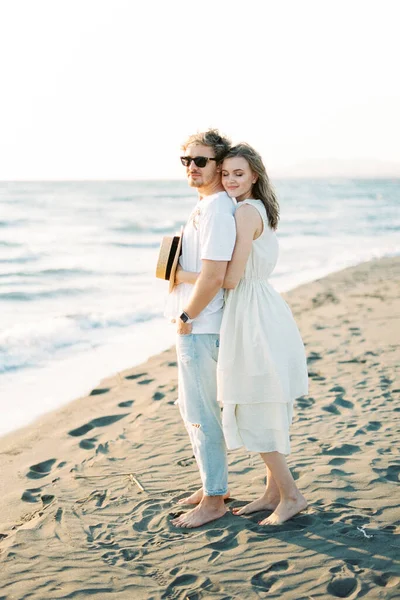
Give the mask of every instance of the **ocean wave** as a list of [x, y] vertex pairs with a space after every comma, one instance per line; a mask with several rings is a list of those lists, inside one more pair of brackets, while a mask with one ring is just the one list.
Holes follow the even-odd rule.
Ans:
[[76, 276], [88, 276], [93, 275], [93, 271], [82, 269], [77, 269], [60, 268], [56, 269], [46, 269], [35, 271], [19, 271], [4, 273], [0, 273], [0, 278], [11, 277], [36, 278], [62, 276], [62, 277], [71, 275]]
[[27, 219], [14, 219], [10, 220], [0, 220], [0, 228], [19, 227], [17, 226], [25, 225], [29, 222]]
[[173, 233], [179, 230], [183, 223], [182, 221], [169, 221], [155, 225], [151, 225], [147, 223], [127, 223], [123, 225], [117, 227], [113, 227], [111, 230], [120, 233], [139, 233], [150, 234], [148, 233], [163, 234]]
[[22, 302], [53, 298], [60, 298], [80, 295], [81, 294], [86, 294], [89, 292], [99, 291], [94, 288], [57, 288], [59, 289], [48, 290], [37, 292], [10, 292], [0, 293], [0, 301], [15, 301]]
[[[75, 347], [77, 351], [84, 348], [92, 348], [102, 344], [103, 340], [108, 339], [108, 330], [118, 328], [124, 328], [148, 321], [161, 316], [155, 312], [143, 311], [136, 313], [117, 313], [119, 312], [76, 314], [45, 319], [27, 324], [16, 325], [0, 333], [0, 373], [27, 367], [39, 366], [56, 357], [59, 352]], [[94, 330], [104, 334], [102, 339], [93, 335]]]
[[0, 247], [12, 248], [21, 247], [24, 245], [20, 243], [19, 243], [0, 240]]
[[11, 258], [0, 258], [0, 264], [17, 264], [22, 263], [20, 264], [26, 263], [33, 262], [37, 261], [41, 257], [32, 255], [27, 255], [29, 256], [23, 256]]
[[133, 243], [125, 242], [127, 243], [121, 242], [109, 242], [110, 247], [111, 246], [125, 248], [134, 248], [138, 249], [143, 248], [158, 248], [160, 244], [160, 240], [156, 242], [149, 242], [137, 243], [131, 242]]

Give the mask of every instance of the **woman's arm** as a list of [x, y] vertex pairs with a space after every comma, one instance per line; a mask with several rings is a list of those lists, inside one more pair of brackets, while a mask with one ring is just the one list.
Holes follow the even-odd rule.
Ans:
[[175, 273], [175, 282], [177, 285], [182, 283], [186, 283], [194, 285], [196, 282], [199, 275], [199, 273], [187, 271], [183, 270], [181, 266], [179, 264], [178, 266]]
[[231, 261], [230, 260], [222, 287], [226, 289], [234, 289], [239, 282], [244, 272], [247, 261], [250, 254], [254, 237], [257, 232], [262, 231], [263, 224], [258, 210], [249, 204], [245, 204], [238, 207], [235, 214], [236, 228], [237, 234], [235, 246]]

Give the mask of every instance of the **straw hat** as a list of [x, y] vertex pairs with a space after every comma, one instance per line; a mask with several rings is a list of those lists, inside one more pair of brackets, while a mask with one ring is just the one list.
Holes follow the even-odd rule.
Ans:
[[174, 236], [164, 236], [161, 243], [159, 253], [156, 269], [156, 277], [162, 279], [169, 281], [169, 292], [171, 292], [175, 285], [175, 274], [181, 252], [183, 229], [183, 227], [181, 227], [180, 233]]

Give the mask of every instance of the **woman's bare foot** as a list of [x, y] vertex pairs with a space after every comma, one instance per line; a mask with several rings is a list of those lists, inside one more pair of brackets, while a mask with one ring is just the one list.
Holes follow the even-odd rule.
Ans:
[[[224, 503], [223, 499], [220, 497], [204, 497], [202, 501], [193, 509], [172, 520], [171, 522], [175, 527], [190, 528], [195, 528], [222, 517], [224, 516], [227, 510]], [[221, 501], [215, 501], [215, 499], [219, 498]]]
[[306, 508], [307, 508], [307, 502], [305, 498], [299, 493], [295, 498], [285, 499], [280, 502], [274, 511], [270, 516], [263, 520], [258, 523], [261, 525], [277, 525], [283, 523], [291, 518]]
[[[195, 505], [200, 503], [203, 498], [203, 488], [201, 488], [189, 496], [181, 499], [176, 503], [182, 505], [186, 504]], [[230, 497], [230, 492], [228, 491], [223, 497], [224, 501], [225, 500]]]
[[249, 514], [259, 511], [265, 510], [269, 510], [274, 511], [278, 507], [280, 499], [279, 495], [277, 496], [272, 496], [268, 494], [264, 494], [260, 498], [242, 507], [232, 509], [232, 513], [236, 515], [240, 515]]

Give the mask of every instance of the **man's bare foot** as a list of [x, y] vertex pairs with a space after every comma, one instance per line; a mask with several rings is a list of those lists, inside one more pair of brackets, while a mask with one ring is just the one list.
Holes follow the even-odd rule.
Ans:
[[263, 520], [258, 523], [261, 525], [277, 525], [283, 523], [291, 518], [306, 508], [307, 508], [307, 502], [305, 498], [299, 493], [296, 498], [282, 500], [279, 504], [275, 510], [270, 516]]
[[[205, 501], [203, 501], [193, 509], [172, 520], [171, 522], [175, 527], [190, 528], [195, 528], [222, 517], [226, 512], [227, 510], [223, 501], [215, 502], [206, 502], [210, 497], [205, 497]], [[213, 498], [221, 498], [219, 497], [211, 497]]]
[[238, 508], [233, 508], [232, 511], [233, 514], [238, 515], [250, 514], [259, 511], [265, 510], [269, 510], [273, 511], [279, 506], [280, 497], [278, 496], [273, 497], [270, 495], [263, 494], [260, 498], [242, 507]]
[[[203, 498], [203, 488], [201, 488], [189, 496], [181, 499], [176, 503], [182, 505], [186, 504], [195, 505], [200, 503]], [[228, 499], [230, 495], [230, 494], [229, 490], [223, 497], [224, 500]]]

